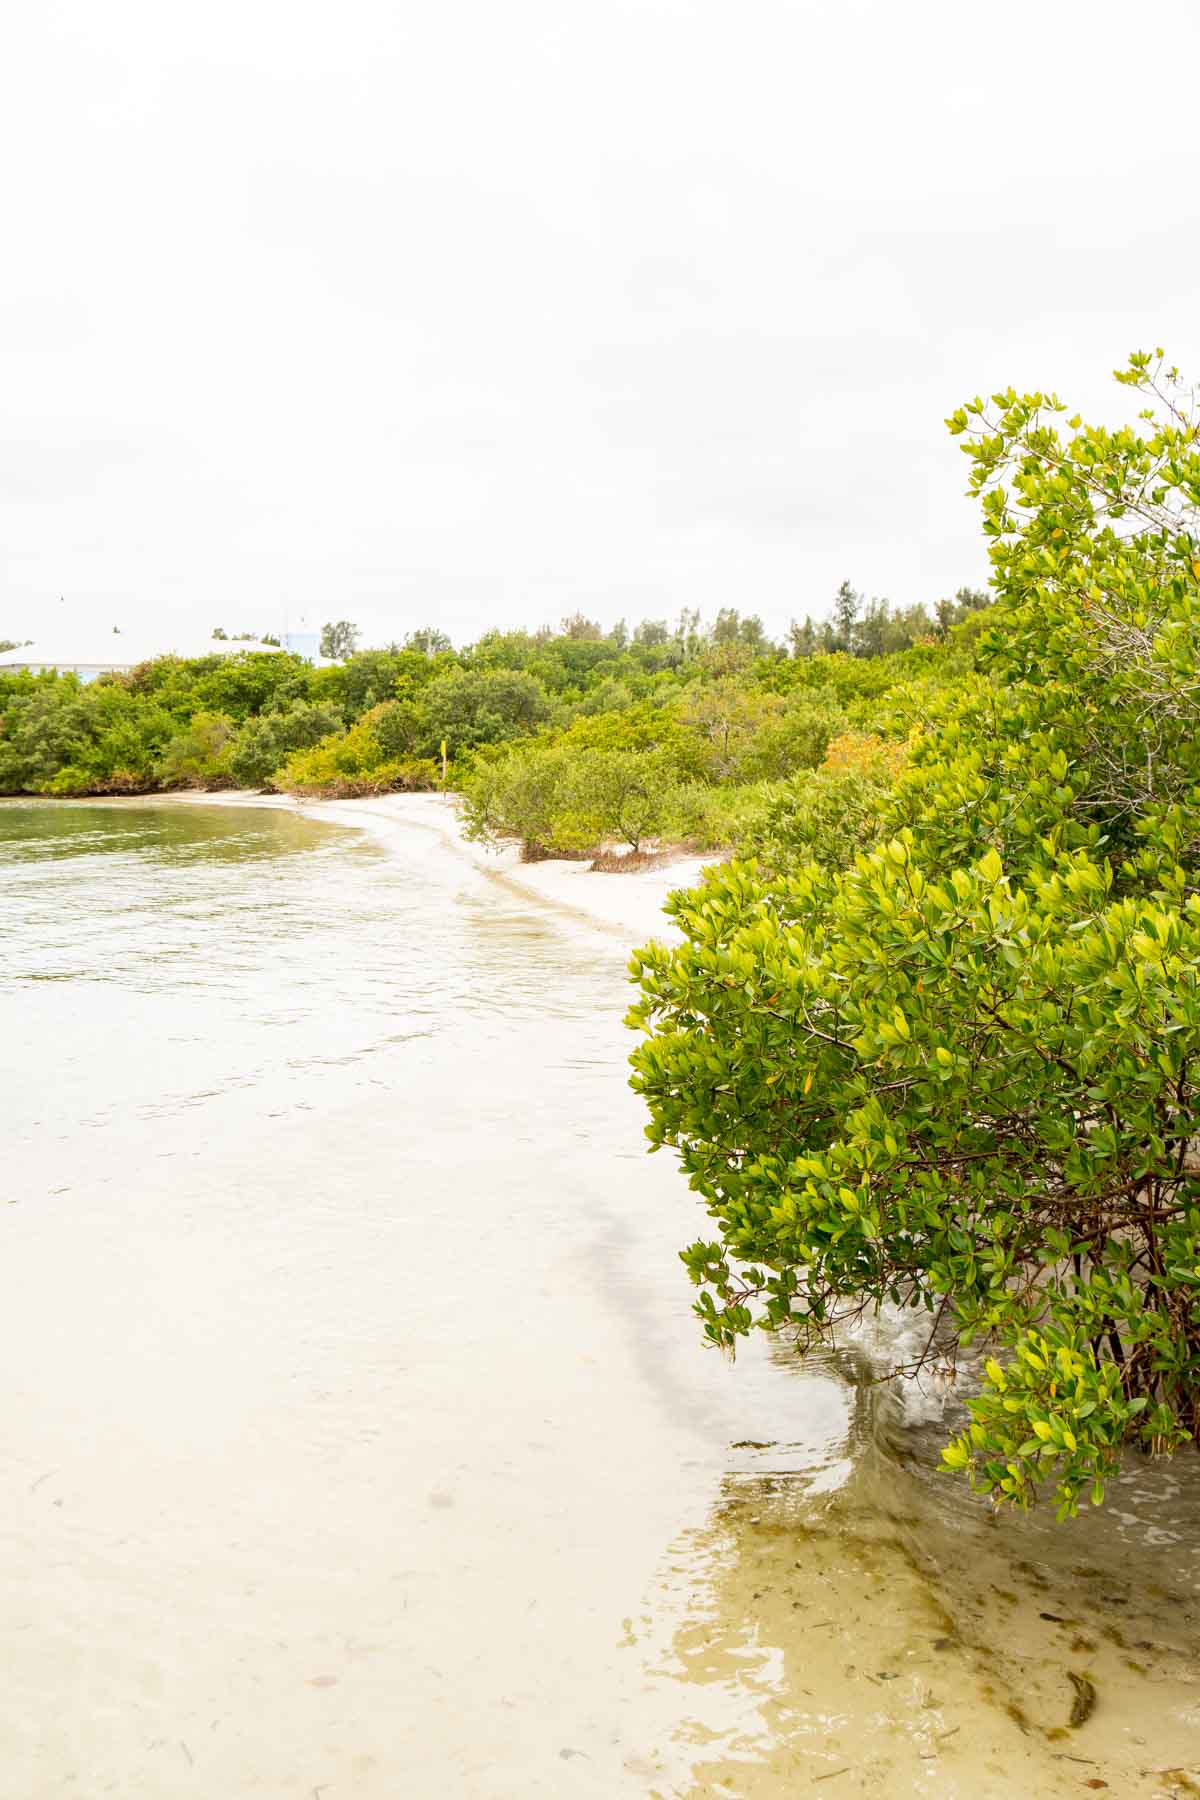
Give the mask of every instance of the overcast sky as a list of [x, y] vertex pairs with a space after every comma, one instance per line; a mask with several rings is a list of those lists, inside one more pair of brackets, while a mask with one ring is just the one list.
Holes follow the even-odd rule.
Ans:
[[403, 0], [214, 0], [186, 9], [151, 0], [41, 0], [8, 13], [0, 91], [0, 636], [36, 637], [68, 627], [259, 630], [347, 615], [377, 642], [434, 621], [460, 642], [495, 624], [537, 625], [579, 608], [607, 623], [736, 605], [781, 632], [793, 615], [823, 614], [840, 579], [908, 604], [982, 580], [987, 564], [945, 414], [978, 389], [1049, 386], [1090, 411], [1126, 417], [1128, 401], [1107, 376], [1130, 348], [1159, 343], [1200, 374], [1195, 71], [1200, 43], [1198, 0], [1011, 0], [997, 8], [956, 0]]

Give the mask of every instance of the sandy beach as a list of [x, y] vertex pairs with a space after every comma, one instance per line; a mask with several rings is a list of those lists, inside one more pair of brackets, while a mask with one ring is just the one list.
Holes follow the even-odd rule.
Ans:
[[631, 943], [678, 935], [661, 910], [670, 892], [695, 885], [705, 867], [719, 858], [682, 855], [662, 865], [632, 872], [594, 871], [587, 861], [562, 859], [525, 863], [515, 843], [495, 850], [464, 838], [455, 797], [441, 794], [401, 793], [334, 801], [315, 801], [245, 790], [175, 793], [162, 796], [163, 802], [212, 806], [263, 807], [292, 811], [315, 820], [356, 827], [386, 840], [417, 827], [433, 833], [470, 863], [503, 884], [546, 907], [569, 912], [595, 926], [621, 933]]

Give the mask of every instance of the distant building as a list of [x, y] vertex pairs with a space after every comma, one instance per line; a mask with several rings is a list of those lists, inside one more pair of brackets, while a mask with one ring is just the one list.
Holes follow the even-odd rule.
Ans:
[[312, 663], [322, 663], [328, 660], [320, 656], [320, 633], [301, 630], [287, 631], [282, 634], [281, 642], [284, 649]]
[[222, 638], [192, 638], [185, 635], [166, 641], [152, 642], [139, 635], [121, 633], [87, 639], [67, 639], [61, 643], [35, 642], [0, 653], [0, 672], [16, 671], [74, 673], [85, 684], [104, 674], [127, 673], [141, 663], [171, 655], [192, 658], [214, 655], [226, 657], [244, 653], [283, 654], [281, 646], [266, 644], [256, 640], [233, 640]]

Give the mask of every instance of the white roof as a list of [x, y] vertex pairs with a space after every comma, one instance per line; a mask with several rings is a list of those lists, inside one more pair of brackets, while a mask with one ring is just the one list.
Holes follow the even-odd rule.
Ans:
[[102, 636], [40, 641], [0, 652], [0, 667], [76, 669], [125, 669], [171, 654], [191, 659], [211, 655], [231, 655], [243, 652], [281, 654], [280, 646], [265, 644], [258, 640], [238, 641], [183, 633], [167, 641], [152, 641], [142, 634], [109, 633]]

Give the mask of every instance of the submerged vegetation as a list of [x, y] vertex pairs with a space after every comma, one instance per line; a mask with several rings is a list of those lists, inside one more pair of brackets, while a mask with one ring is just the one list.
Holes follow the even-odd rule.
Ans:
[[1125, 1444], [1164, 1452], [1196, 1439], [1200, 1409], [1200, 447], [1196, 403], [1159, 357], [1136, 356], [1118, 378], [1145, 400], [1137, 427], [1088, 427], [1051, 396], [1005, 393], [964, 406], [948, 423], [966, 449], [990, 544], [995, 602], [975, 637], [971, 668], [941, 669], [854, 707], [858, 738], [770, 798], [744, 839], [748, 851], [670, 903], [683, 943], [639, 952], [634, 1083], [649, 1104], [651, 1143], [675, 1147], [717, 1230], [684, 1252], [707, 1337], [729, 1350], [755, 1326], [794, 1333], [801, 1351], [883, 1305], [924, 1311], [929, 1339], [910, 1373], [935, 1360], [952, 1370], [962, 1348], [986, 1358], [968, 1426], [944, 1451], [945, 1463], [997, 1498], [1024, 1505], [1053, 1483], [1060, 1515], [1100, 1500]]

